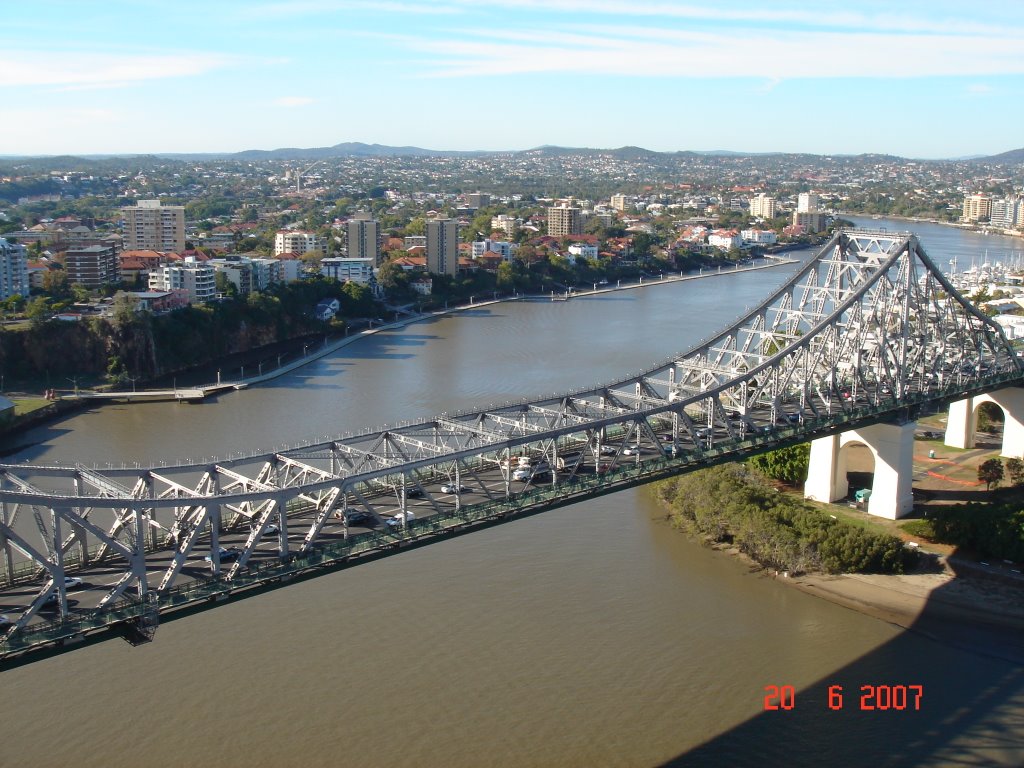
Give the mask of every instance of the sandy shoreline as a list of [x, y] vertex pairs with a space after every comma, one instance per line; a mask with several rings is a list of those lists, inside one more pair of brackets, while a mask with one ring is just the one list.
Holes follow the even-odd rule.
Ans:
[[709, 545], [739, 559], [766, 576], [802, 592], [942, 642], [977, 652], [1024, 664], [1024, 580], [1007, 581], [982, 575], [957, 575], [945, 555], [924, 552], [925, 558], [919, 572], [896, 575], [870, 574], [806, 574], [790, 577], [763, 567], [733, 546]]
[[810, 574], [783, 580], [794, 588], [833, 603], [926, 636], [934, 640], [1024, 664], [1024, 585], [1010, 584], [982, 576], [959, 576], [952, 571], [945, 557], [938, 557], [936, 572], [897, 575], [855, 574], [830, 575]]

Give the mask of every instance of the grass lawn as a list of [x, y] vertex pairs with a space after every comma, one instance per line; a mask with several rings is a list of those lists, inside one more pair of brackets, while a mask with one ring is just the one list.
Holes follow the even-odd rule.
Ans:
[[12, 397], [11, 399], [15, 405], [15, 416], [22, 416], [28, 414], [52, 404], [50, 401], [40, 397]]

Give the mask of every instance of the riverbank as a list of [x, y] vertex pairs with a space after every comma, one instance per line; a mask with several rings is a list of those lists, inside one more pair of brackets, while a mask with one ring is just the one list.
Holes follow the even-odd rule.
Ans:
[[965, 224], [961, 222], [947, 221], [931, 218], [898, 216], [889, 214], [881, 215], [851, 212], [839, 213], [835, 214], [840, 218], [849, 217], [877, 220], [885, 219], [915, 223], [924, 223], [950, 227], [960, 230], [985, 235], [992, 233], [999, 235], [1010, 237], [1024, 238], [1024, 230], [1004, 229], [981, 226], [974, 224]]
[[[395, 321], [378, 325], [334, 339], [325, 336], [322, 343], [302, 340], [303, 355], [283, 362], [281, 354], [273, 368], [265, 372], [263, 363], [248, 366], [250, 371], [256, 369], [256, 375], [245, 376], [245, 365], [240, 368], [239, 376], [221, 375], [221, 366], [215, 363], [203, 367], [208, 370], [217, 372], [216, 382], [193, 384], [188, 388], [195, 394], [189, 400], [199, 402], [209, 397], [271, 381], [301, 368], [369, 336], [458, 313], [510, 302], [536, 302], [559, 301], [596, 296], [624, 291], [774, 268], [796, 263], [797, 259], [779, 255], [764, 259], [765, 263], [701, 269], [696, 274], [660, 275], [656, 278], [641, 278], [636, 282], [617, 281], [615, 285], [602, 285], [596, 282], [592, 290], [571, 290], [557, 293], [504, 296], [421, 313], [411, 314]], [[164, 387], [157, 391], [145, 389], [120, 392], [58, 392], [57, 399], [63, 402], [88, 401], [90, 408], [110, 402], [126, 403], [137, 402], [151, 402], [156, 399], [182, 400], [177, 383], [170, 387]], [[258, 350], [253, 350], [246, 354], [258, 356]]]

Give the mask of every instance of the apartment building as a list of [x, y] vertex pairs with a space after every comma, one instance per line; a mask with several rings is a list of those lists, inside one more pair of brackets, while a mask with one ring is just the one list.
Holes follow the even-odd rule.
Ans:
[[468, 208], [477, 209], [477, 210], [489, 206], [491, 201], [491, 197], [489, 193], [476, 192], [474, 193], [469, 193], [465, 195], [465, 203]]
[[321, 261], [320, 273], [326, 277], [336, 279], [341, 282], [350, 281], [363, 284], [369, 283], [373, 278], [374, 261], [372, 258], [328, 257]]
[[4, 238], [0, 236], [0, 301], [15, 295], [28, 297], [30, 290], [27, 249], [23, 244], [11, 244]]
[[149, 274], [149, 291], [166, 291], [183, 290], [187, 291], [190, 303], [200, 303], [214, 299], [216, 295], [216, 268], [206, 263], [197, 261], [192, 257], [188, 257], [182, 261], [163, 265]]
[[381, 261], [380, 238], [379, 224], [368, 212], [360, 212], [348, 221], [346, 229], [347, 233], [347, 254], [349, 258], [365, 259], [370, 258], [374, 266], [379, 266]]
[[449, 218], [440, 218], [427, 221], [426, 248], [426, 260], [428, 273], [455, 275], [458, 270], [458, 232], [457, 221]]
[[963, 221], [970, 222], [988, 221], [991, 218], [993, 201], [991, 196], [986, 194], [973, 194], [965, 197], [963, 205], [962, 216]]
[[70, 248], [65, 252], [64, 265], [68, 283], [81, 285], [90, 289], [98, 289], [104, 285], [117, 283], [121, 281], [119, 258], [114, 246], [92, 245], [82, 247]]
[[170, 205], [162, 205], [159, 200], [139, 200], [135, 206], [121, 208], [125, 221], [124, 244], [126, 250], [151, 250], [180, 253], [186, 249], [184, 214], [184, 206]]
[[318, 252], [322, 257], [327, 255], [327, 244], [326, 239], [313, 233], [301, 231], [278, 231], [275, 236], [275, 256], [284, 253], [295, 253], [301, 255], [311, 252]]
[[1010, 197], [992, 200], [989, 220], [992, 225], [1008, 229], [1013, 228], [1017, 223], [1020, 215], [1021, 199], [1014, 197]]
[[773, 219], [777, 215], [778, 209], [777, 201], [772, 197], [764, 193], [761, 193], [751, 198], [749, 205], [749, 212], [751, 216], [758, 217], [765, 219]]
[[798, 194], [797, 213], [808, 213], [820, 211], [820, 197], [817, 193], [809, 192]]
[[548, 215], [548, 234], [555, 237], [570, 236], [583, 234], [583, 221], [581, 209], [565, 205], [549, 207], [547, 211]]

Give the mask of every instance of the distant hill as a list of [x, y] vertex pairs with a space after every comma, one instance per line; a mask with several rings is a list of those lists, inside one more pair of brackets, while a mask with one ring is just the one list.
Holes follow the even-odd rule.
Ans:
[[392, 146], [377, 144], [367, 144], [360, 142], [343, 142], [330, 147], [310, 148], [283, 148], [271, 150], [248, 150], [231, 154], [226, 156], [235, 159], [308, 159], [312, 160], [339, 157], [400, 156], [431, 156], [484, 154], [480, 152], [464, 151], [440, 151], [411, 146]]
[[[589, 156], [607, 156], [626, 161], [649, 160], [654, 161], [687, 158], [805, 158], [810, 162], [817, 160], [871, 160], [897, 162], [904, 159], [898, 156], [871, 153], [855, 154], [830, 153], [821, 155], [786, 152], [745, 152], [729, 150], [697, 151], [688, 150], [656, 151], [636, 146], [624, 146], [617, 148], [568, 147], [545, 145], [525, 150], [478, 150], [470, 151], [436, 150], [413, 146], [395, 146], [357, 142], [343, 142], [332, 146], [307, 148], [289, 147], [269, 150], [253, 149], [237, 152], [133, 154], [129, 153], [123, 155], [101, 154], [74, 156], [28, 156], [0, 155], [0, 164], [7, 166], [16, 163], [21, 167], [70, 167], [84, 170], [91, 165], [99, 166], [119, 160], [134, 160], [142, 167], [159, 164], [161, 160], [196, 161], [223, 160], [280, 160], [313, 161], [333, 158], [356, 157], [465, 157], [495, 155], [516, 155], [550, 157]], [[1024, 163], [1024, 148], [995, 155], [923, 160], [930, 162], [971, 162], [1001, 164]]]
[[976, 161], [981, 162], [1001, 164], [1013, 164], [1024, 163], [1024, 148], [1017, 149], [986, 157], [977, 158]]

